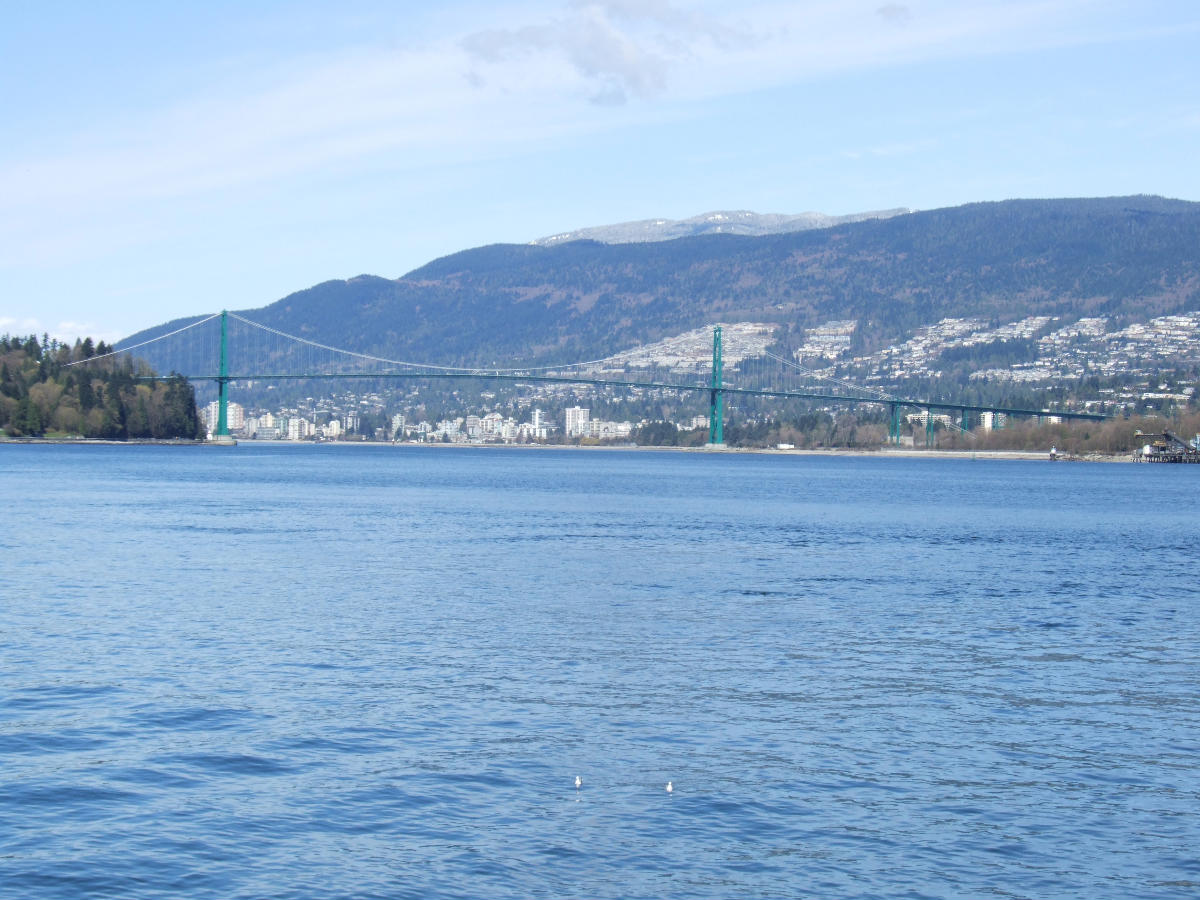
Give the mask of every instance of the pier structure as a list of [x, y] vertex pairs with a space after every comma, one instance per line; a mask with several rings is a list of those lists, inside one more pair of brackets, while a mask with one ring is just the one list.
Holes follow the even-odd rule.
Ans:
[[1171, 432], [1165, 430], [1160, 433], [1144, 434], [1139, 431], [1134, 434], [1147, 440], [1132, 453], [1133, 462], [1185, 464], [1200, 464], [1200, 451], [1195, 442], [1189, 443]]

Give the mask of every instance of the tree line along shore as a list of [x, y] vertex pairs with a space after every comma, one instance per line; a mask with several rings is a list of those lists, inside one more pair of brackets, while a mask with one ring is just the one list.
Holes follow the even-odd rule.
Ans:
[[125, 356], [104, 358], [112, 348], [87, 338], [69, 345], [45, 336], [16, 337], [0, 336], [0, 429], [11, 438], [74, 437], [108, 440], [140, 440], [203, 439], [204, 429], [198, 415], [193, 388], [181, 375], [162, 381], [143, 380], [156, 374], [145, 365]]

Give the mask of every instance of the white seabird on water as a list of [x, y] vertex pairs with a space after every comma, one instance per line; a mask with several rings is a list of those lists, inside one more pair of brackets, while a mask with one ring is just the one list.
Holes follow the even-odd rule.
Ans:
[[574, 782], [576, 790], [580, 789], [582, 785], [582, 777], [577, 775]]
[[673, 792], [673, 783], [669, 780], [666, 785], [666, 790], [669, 794]]

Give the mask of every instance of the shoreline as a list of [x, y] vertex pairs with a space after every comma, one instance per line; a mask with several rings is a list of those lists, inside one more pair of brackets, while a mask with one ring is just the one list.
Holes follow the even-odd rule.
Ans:
[[[320, 446], [461, 449], [505, 449], [593, 451], [661, 451], [691, 453], [780, 455], [785, 456], [850, 457], [906, 459], [961, 459], [978, 460], [1115, 463], [1132, 462], [1132, 455], [1092, 453], [1075, 456], [1061, 456], [1052, 460], [1047, 451], [936, 449], [922, 449], [882, 447], [877, 449], [847, 448], [793, 449], [760, 448], [653, 446], [624, 445], [428, 443], [365, 441], [326, 441]], [[0, 445], [129, 446], [224, 447], [210, 441], [181, 440], [147, 440], [125, 441], [104, 439], [64, 438], [15, 438], [1, 437]], [[291, 446], [318, 445], [313, 442], [240, 440], [237, 445], [266, 446]]]
[[150, 439], [126, 440], [87, 438], [24, 438], [0, 437], [0, 446], [9, 445], [65, 445], [96, 446], [217, 446], [213, 442], [182, 439]]

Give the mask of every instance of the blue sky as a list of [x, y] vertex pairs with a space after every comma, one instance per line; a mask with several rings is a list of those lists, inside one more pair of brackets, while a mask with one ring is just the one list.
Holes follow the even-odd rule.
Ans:
[[365, 273], [396, 277], [438, 256], [486, 243], [526, 241], [574, 228], [652, 217], [681, 218], [716, 209], [838, 214], [902, 206], [927, 209], [981, 200], [1150, 193], [1200, 201], [1200, 3], [1102, 0], [687, 2], [683, 0], [605, 0], [601, 2], [305, 2], [105, 3], [14, 0], [0, 5], [0, 332], [117, 338], [179, 316], [262, 306], [313, 283]]

